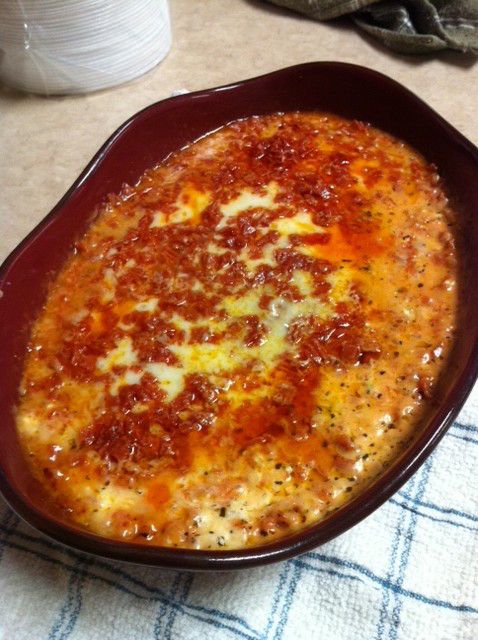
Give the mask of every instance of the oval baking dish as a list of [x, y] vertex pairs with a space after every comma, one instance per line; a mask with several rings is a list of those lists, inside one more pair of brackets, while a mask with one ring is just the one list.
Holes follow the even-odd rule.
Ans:
[[413, 441], [381, 476], [356, 497], [315, 525], [272, 543], [244, 549], [227, 551], [191, 550], [141, 545], [97, 536], [65, 520], [55, 511], [32, 476], [17, 438], [15, 423], [15, 409], [30, 327], [45, 300], [48, 284], [65, 261], [75, 241], [89, 225], [92, 213], [108, 194], [120, 191], [123, 183], [134, 184], [146, 169], [159, 163], [171, 153], [229, 122], [249, 116], [292, 111], [322, 111], [365, 121], [407, 142], [437, 166], [458, 215], [461, 284], [478, 276], [478, 227], [475, 214], [478, 208], [478, 150], [413, 94], [385, 76], [364, 68], [340, 63], [309, 63], [236, 84], [168, 99], [151, 106], [132, 117], [107, 141], [72, 187], [48, 216], [20, 245], [5, 262], [0, 271], [0, 348], [3, 355], [3, 365], [0, 370], [0, 405], [3, 446], [0, 451], [0, 489], [15, 510], [34, 527], [61, 542], [81, 550], [110, 558], [156, 566], [189, 569], [236, 569], [284, 559], [318, 546], [357, 523], [392, 495], [423, 462], [443, 435], [463, 404], [478, 373], [478, 308], [475, 291], [461, 285], [456, 339], [450, 363], [440, 379], [436, 401]]

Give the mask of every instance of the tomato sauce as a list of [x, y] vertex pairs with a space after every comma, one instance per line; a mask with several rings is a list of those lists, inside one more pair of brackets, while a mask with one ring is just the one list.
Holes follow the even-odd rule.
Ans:
[[452, 345], [455, 327], [457, 266], [454, 244], [454, 216], [435, 168], [402, 142], [366, 124], [319, 113], [292, 113], [255, 117], [233, 123], [182, 150], [146, 172], [135, 185], [109, 197], [51, 285], [46, 302], [32, 330], [18, 406], [17, 428], [35, 474], [68, 518], [103, 536], [161, 545], [199, 548], [237, 548], [262, 543], [316, 522], [364, 488], [388, 465], [419, 429]]

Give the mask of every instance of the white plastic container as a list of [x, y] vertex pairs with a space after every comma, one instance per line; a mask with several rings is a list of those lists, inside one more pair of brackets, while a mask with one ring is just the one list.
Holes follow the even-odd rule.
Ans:
[[159, 63], [167, 54], [171, 46], [171, 30], [167, 0], [0, 0], [0, 79], [9, 85], [25, 91], [46, 94], [67, 94], [94, 91], [129, 81], [145, 73]]

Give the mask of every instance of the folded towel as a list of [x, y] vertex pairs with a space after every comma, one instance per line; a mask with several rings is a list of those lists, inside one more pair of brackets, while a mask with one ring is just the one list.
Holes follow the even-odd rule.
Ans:
[[411, 54], [426, 53], [446, 49], [453, 49], [472, 54], [478, 55], [478, 0], [308, 0], [267, 0], [275, 4], [307, 15], [318, 20], [326, 20], [350, 14], [357, 25], [388, 47], [398, 52]]
[[240, 572], [197, 574], [164, 571], [111, 562], [73, 551], [43, 537], [22, 522], [1, 501], [0, 512], [0, 640], [312, 640], [476, 640], [478, 636], [478, 385], [460, 416], [419, 472], [388, 502], [352, 530], [312, 552], [280, 564]]

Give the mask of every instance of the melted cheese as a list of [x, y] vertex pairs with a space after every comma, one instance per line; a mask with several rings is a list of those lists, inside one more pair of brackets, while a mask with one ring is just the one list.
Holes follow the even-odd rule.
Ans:
[[306, 234], [324, 232], [324, 228], [313, 223], [308, 212], [304, 211], [298, 211], [294, 216], [283, 218], [279, 218], [271, 224], [271, 228], [278, 231], [283, 236], [288, 236], [292, 234]]
[[116, 347], [108, 352], [105, 357], [98, 358], [97, 367], [99, 371], [103, 373], [111, 371], [114, 367], [129, 366], [137, 362], [137, 356], [133, 349], [131, 338], [127, 336], [121, 339], [117, 342]]
[[223, 216], [218, 226], [219, 229], [227, 225], [229, 218], [237, 216], [245, 211], [256, 208], [269, 209], [275, 209], [278, 205], [274, 202], [274, 198], [278, 190], [276, 182], [270, 182], [263, 188], [261, 193], [257, 193], [253, 192], [248, 189], [244, 189], [239, 195], [220, 207]]
[[166, 223], [175, 224], [197, 220], [202, 211], [206, 208], [210, 201], [210, 195], [206, 193], [197, 190], [188, 185], [180, 194], [175, 202], [172, 213], [166, 214], [160, 211], [154, 214], [153, 219], [149, 228], [156, 228], [161, 227]]
[[185, 372], [183, 367], [167, 366], [162, 363], [149, 363], [144, 366], [144, 370], [154, 376], [158, 383], [165, 392], [169, 401], [171, 400], [179, 394], [183, 389], [184, 378]]
[[288, 114], [255, 118], [233, 124], [205, 138], [147, 172], [137, 185], [105, 206], [81, 242], [81, 251], [71, 257], [52, 284], [46, 304], [33, 328], [24, 373], [16, 425], [34, 472], [57, 506], [66, 506], [72, 519], [100, 535], [143, 543], [204, 549], [237, 548], [260, 544], [314, 523], [358, 493], [389, 464], [419, 429], [453, 341], [457, 288], [457, 270], [451, 230], [453, 215], [434, 171], [414, 151], [389, 136], [364, 125], [321, 114]]

